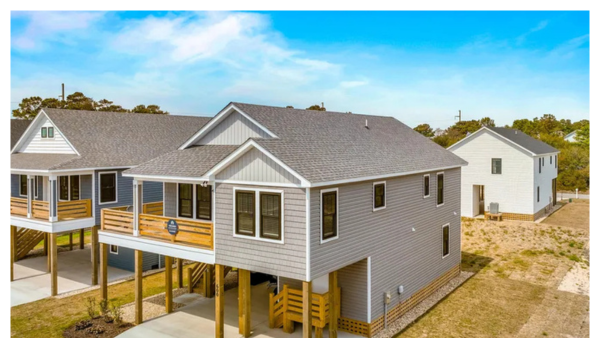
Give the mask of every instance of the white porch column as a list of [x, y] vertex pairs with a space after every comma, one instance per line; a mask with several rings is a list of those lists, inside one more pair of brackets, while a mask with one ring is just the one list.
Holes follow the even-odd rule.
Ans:
[[139, 236], [139, 214], [142, 213], [143, 207], [143, 181], [134, 180], [133, 183], [133, 215], [134, 227], [133, 236]]
[[34, 195], [34, 190], [35, 176], [31, 175], [27, 175], [27, 216], [28, 218], [32, 218], [33, 214], [32, 204], [32, 200]]
[[48, 187], [49, 217], [49, 221], [54, 222], [58, 220], [57, 213], [57, 176], [51, 174], [48, 178]]

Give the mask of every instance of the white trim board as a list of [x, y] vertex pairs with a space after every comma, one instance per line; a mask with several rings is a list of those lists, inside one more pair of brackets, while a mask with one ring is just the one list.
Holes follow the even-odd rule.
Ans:
[[[320, 244], [324, 244], [339, 238], [339, 220], [340, 216], [339, 207], [339, 201], [340, 197], [339, 190], [336, 186], [336, 188], [324, 189], [320, 189], [320, 207], [319, 211], [320, 217], [320, 231], [319, 236]], [[336, 236], [323, 240], [323, 194], [329, 192], [333, 192], [334, 190], [336, 193]]]
[[238, 108], [232, 103], [230, 103], [218, 113], [204, 126], [181, 146], [179, 150], [185, 149], [197, 142], [211, 130], [223, 120], [233, 112], [237, 112], [245, 118], [254, 124], [270, 136], [274, 138], [279, 138], [275, 134], [262, 125]]
[[[118, 203], [118, 180], [119, 176], [117, 171], [108, 171], [106, 172], [98, 172], [98, 205], [102, 205], [113, 204]], [[102, 202], [101, 193], [102, 189], [101, 188], [101, 176], [104, 175], [108, 175], [110, 174], [114, 174], [115, 176], [115, 199], [114, 201]]]
[[[233, 213], [232, 217], [233, 223], [233, 228], [232, 230], [234, 238], [238, 238], [261, 241], [278, 244], [285, 244], [285, 194], [283, 190], [234, 186], [233, 189], [233, 202], [232, 200], [233, 207], [232, 209]], [[281, 225], [281, 239], [279, 240], [260, 237], [262, 225], [260, 222], [260, 214], [261, 210], [260, 197], [261, 192], [273, 193], [280, 194], [280, 199], [281, 203], [280, 207], [281, 219], [280, 221]], [[238, 234], [236, 232], [236, 193], [239, 191], [254, 192], [255, 212], [255, 235], [253, 236]]]

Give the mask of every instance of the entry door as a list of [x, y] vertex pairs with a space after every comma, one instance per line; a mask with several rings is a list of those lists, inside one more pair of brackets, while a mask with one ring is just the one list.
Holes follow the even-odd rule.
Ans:
[[557, 188], [556, 184], [557, 184], [556, 178], [552, 180], [552, 202], [553, 206], [555, 206], [557, 201]]
[[485, 200], [484, 185], [480, 185], [479, 188], [479, 214], [484, 214], [485, 212]]

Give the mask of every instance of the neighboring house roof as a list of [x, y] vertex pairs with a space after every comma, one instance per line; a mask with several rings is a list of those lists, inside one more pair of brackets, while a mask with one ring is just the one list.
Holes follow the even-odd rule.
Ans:
[[[44, 108], [43, 111], [62, 134], [75, 149], [80, 156], [62, 156], [58, 154], [26, 154], [12, 153], [11, 158], [11, 168], [18, 169], [59, 170], [124, 167], [129, 167], [137, 165], [177, 148], [207, 122], [211, 119], [207, 117], [164, 115], [158, 115], [57, 109], [50, 109]], [[24, 160], [30, 158], [22, 155], [38, 155], [46, 166]]]
[[30, 124], [32, 120], [15, 119], [11, 119], [11, 150], [17, 142]]
[[564, 135], [564, 140], [568, 140], [572, 138], [574, 138], [575, 134], [576, 136], [577, 131], [573, 131], [569, 133], [565, 136]]
[[533, 156], [552, 153], [557, 153], [561, 151], [516, 129], [496, 127], [482, 127], [482, 128], [447, 148], [450, 150], [455, 148], [467, 141], [474, 138], [482, 132], [487, 130], [509, 141], [509, 143], [524, 150]]
[[[466, 165], [465, 161], [392, 117], [285, 108], [241, 103], [230, 103], [278, 137], [272, 138], [252, 138], [253, 141], [311, 183], [331, 182], [351, 179], [410, 173]], [[185, 171], [173, 166], [164, 169], [155, 169], [158, 163], [166, 165], [170, 156], [185, 158], [185, 149], [178, 155], [170, 154], [162, 156], [155, 163], [151, 162], [126, 171], [128, 174], [144, 176], [164, 175], [177, 176]], [[203, 174], [200, 169], [194, 172], [194, 176], [201, 176], [209, 169], [206, 158], [198, 156], [190, 166], [201, 166], [206, 169]], [[215, 160], [228, 148], [207, 150]], [[215, 161], [214, 166], [220, 161]], [[213, 153], [219, 152], [219, 156]]]

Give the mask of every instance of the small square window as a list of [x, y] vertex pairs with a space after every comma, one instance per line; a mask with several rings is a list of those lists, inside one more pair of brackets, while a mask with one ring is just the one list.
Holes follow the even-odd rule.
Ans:
[[110, 245], [110, 250], [109, 250], [111, 254], [118, 254], [118, 246], [116, 245]]
[[41, 130], [41, 138], [47, 138], [47, 127], [42, 127]]
[[47, 132], [48, 139], [49, 138], [54, 138], [54, 128], [52, 127], [48, 127]]

